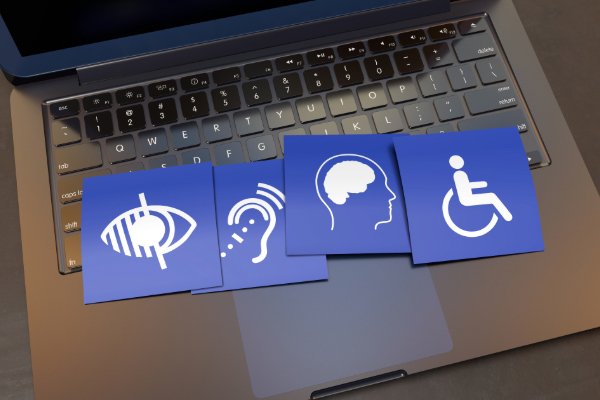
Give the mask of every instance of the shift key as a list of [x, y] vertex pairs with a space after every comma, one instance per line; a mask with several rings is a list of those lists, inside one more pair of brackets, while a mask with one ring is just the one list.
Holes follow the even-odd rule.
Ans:
[[464, 97], [471, 115], [475, 115], [516, 106], [517, 104], [517, 98], [513, 86], [509, 84], [500, 86], [478, 90], [466, 93]]
[[100, 143], [96, 142], [92, 142], [83, 144], [65, 147], [57, 148], [54, 152], [55, 171], [60, 175], [82, 170], [98, 167], [102, 165], [102, 158], [100, 146]]

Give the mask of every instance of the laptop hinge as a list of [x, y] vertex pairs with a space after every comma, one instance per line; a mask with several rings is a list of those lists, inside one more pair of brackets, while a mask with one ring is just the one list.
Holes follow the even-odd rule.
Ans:
[[340, 385], [335, 386], [328, 388], [315, 391], [311, 394], [310, 399], [313, 400], [319, 399], [349, 391], [397, 379], [405, 377], [408, 375], [406, 371], [402, 370], [398, 370], [368, 378], [355, 381]]

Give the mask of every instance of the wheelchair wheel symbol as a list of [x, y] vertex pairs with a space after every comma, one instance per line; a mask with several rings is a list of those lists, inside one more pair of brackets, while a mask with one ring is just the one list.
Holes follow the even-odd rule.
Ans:
[[480, 230], [474, 231], [467, 231], [460, 228], [453, 222], [449, 214], [449, 204], [451, 199], [453, 195], [453, 189], [450, 189], [447, 193], [443, 201], [443, 212], [444, 218], [448, 226], [456, 233], [462, 236], [469, 237], [473, 238], [482, 236], [486, 234], [492, 230], [496, 224], [498, 220], [496, 213], [494, 213], [491, 220], [486, 227]]

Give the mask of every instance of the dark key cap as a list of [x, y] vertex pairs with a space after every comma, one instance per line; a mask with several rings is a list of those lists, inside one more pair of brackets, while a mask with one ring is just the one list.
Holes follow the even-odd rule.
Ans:
[[89, 139], [95, 139], [99, 138], [113, 135], [114, 131], [113, 123], [112, 119], [112, 115], [110, 111], [107, 111], [98, 113], [84, 116], [84, 122], [86, 130], [86, 134]]
[[433, 41], [437, 41], [451, 38], [456, 37], [456, 30], [454, 24], [450, 23], [440, 25], [428, 28], [428, 32], [431, 40]]
[[173, 167], [178, 165], [177, 159], [175, 155], [170, 155], [168, 156], [161, 157], [150, 159], [148, 162], [149, 169], [155, 169], [162, 168]]
[[106, 144], [106, 149], [108, 161], [112, 164], [118, 163], [135, 159], [136, 155], [134, 141], [131, 135], [125, 135], [115, 138], [107, 139]]
[[81, 237], [80, 233], [75, 235], [70, 235], [64, 238], [64, 243], [65, 261], [68, 268], [73, 269], [82, 266], [81, 247]]
[[462, 131], [499, 128], [517, 126], [520, 133], [528, 131], [529, 127], [529, 123], [524, 114], [520, 109], [514, 109], [512, 110], [493, 114], [481, 117], [458, 121], [458, 129]]
[[366, 115], [360, 115], [354, 117], [343, 119], [341, 120], [342, 128], [345, 134], [373, 134], [369, 121]]
[[200, 145], [200, 138], [198, 128], [196, 122], [189, 122], [181, 124], [175, 125], [170, 127], [173, 147], [175, 150], [179, 150]]
[[295, 54], [297, 55], [292, 55], [284, 57], [277, 58], [275, 61], [276, 69], [281, 73], [290, 71], [304, 68], [304, 62], [303, 58], [301, 54]]
[[64, 232], [68, 232], [77, 231], [81, 229], [81, 203], [71, 205], [67, 206], [61, 208], [60, 213], [61, 227]]
[[100, 143], [96, 142], [91, 142], [82, 144], [57, 148], [54, 152], [55, 171], [60, 175], [86, 169], [97, 167], [102, 165], [102, 159]]
[[208, 74], [202, 73], [181, 78], [180, 83], [183, 92], [188, 92], [208, 88], [209, 86], [209, 79]]
[[212, 73], [213, 82], [218, 86], [230, 83], [237, 82], [241, 80], [241, 72], [239, 67], [232, 67], [224, 69], [217, 70]]
[[537, 151], [530, 151], [532, 152], [527, 152], [526, 155], [530, 166], [539, 164], [543, 161], [542, 160], [540, 153]]
[[407, 74], [424, 70], [424, 66], [418, 49], [410, 49], [408, 50], [401, 51], [394, 53], [394, 57], [398, 71], [402, 74]]
[[261, 132], [265, 131], [264, 130], [263, 122], [260, 111], [257, 109], [250, 109], [235, 113], [233, 116], [236, 127], [237, 132], [240, 137]]
[[208, 115], [210, 114], [209, 103], [205, 92], [200, 92], [198, 93], [190, 94], [181, 96], [180, 100], [182, 115], [184, 119], [192, 119]]
[[226, 115], [210, 118], [204, 119], [202, 122], [202, 127], [204, 134], [205, 139], [207, 143], [211, 143], [232, 138], [232, 132], [229, 117]]
[[390, 59], [387, 54], [383, 54], [375, 57], [365, 58], [364, 62], [366, 71], [368, 78], [372, 81], [389, 78], [394, 75], [394, 70]]
[[364, 77], [360, 65], [358, 61], [350, 61], [348, 62], [334, 65], [334, 70], [338, 83], [339, 87], [344, 87], [359, 84], [364, 82]]
[[115, 170], [117, 174], [121, 173], [132, 172], [140, 171], [145, 169], [143, 163], [139, 162], [134, 163], [126, 164], [121, 164], [117, 165]]
[[169, 149], [165, 131], [163, 128], [159, 128], [139, 133], [138, 140], [139, 138], [140, 152], [144, 158], [146, 157], [167, 152]]
[[80, 174], [73, 176], [69, 176], [59, 179], [57, 184], [59, 201], [63, 204], [81, 200], [83, 191], [83, 179], [89, 177], [103, 176], [111, 174], [110, 170], [106, 169]]
[[416, 76], [416, 79], [419, 85], [421, 91], [424, 97], [429, 97], [446, 93], [448, 92], [447, 80], [444, 73], [440, 71], [433, 71], [431, 72], [423, 73]]
[[378, 83], [362, 86], [357, 89], [357, 94], [363, 110], [386, 106], [388, 103], [387, 98], [382, 85]]
[[174, 98], [170, 98], [162, 100], [148, 103], [148, 107], [150, 119], [153, 126], [157, 126], [176, 122], [178, 119], [176, 104]]
[[144, 110], [142, 105], [135, 105], [133, 106], [121, 108], [116, 111], [118, 126], [119, 124], [119, 129], [122, 133], [131, 131], [144, 129], [146, 127], [146, 123], [144, 114]]
[[293, 111], [291, 106], [289, 102], [281, 103], [265, 107], [264, 111], [266, 115], [269, 127], [272, 130], [285, 127], [291, 126], [295, 124], [295, 119]]
[[484, 19], [480, 17], [462, 21], [457, 24], [459, 30], [462, 35], [467, 35], [486, 31], [487, 25]]
[[265, 160], [272, 159], [277, 157], [277, 151], [275, 145], [274, 140], [272, 135], [263, 135], [265, 136], [255, 137], [247, 140], [246, 144], [248, 149], [249, 157], [251, 161], [260, 161]]
[[214, 147], [217, 165], [227, 165], [231, 164], [244, 163], [245, 161], [241, 143], [237, 142], [233, 142], [225, 144], [219, 145]]
[[342, 45], [337, 48], [340, 60], [344, 60], [363, 56], [367, 53], [363, 42], [355, 42], [348, 44]]
[[74, 99], [73, 100], [69, 100], [56, 103], [49, 104], [49, 111], [51, 116], [55, 119], [77, 114], [79, 113], [79, 105], [78, 100]]
[[405, 32], [398, 35], [398, 37], [400, 44], [404, 48], [417, 45], [422, 44], [427, 42], [427, 38], [423, 29], [419, 29], [413, 31]]
[[103, 93], [90, 96], [86, 97], [82, 99], [83, 107], [85, 111], [90, 112], [96, 111], [112, 107], [112, 97], [111, 93]]
[[453, 64], [454, 60], [449, 47], [447, 43], [443, 42], [425, 46], [423, 48], [423, 52], [430, 68], [436, 68]]
[[429, 134], [452, 132], [454, 131], [454, 130], [451, 124], [442, 124], [444, 125], [440, 125], [432, 127], [427, 128], [426, 133]]
[[266, 61], [255, 62], [257, 63], [248, 64], [244, 66], [244, 71], [247, 79], [251, 79], [264, 76], [272, 75], [273, 71], [273, 68], [270, 60], [264, 60]]
[[335, 61], [335, 55], [333, 49], [329, 48], [324, 48], [326, 49], [317, 50], [309, 52], [306, 55], [309, 66], [316, 66]]
[[417, 127], [433, 124], [435, 122], [433, 114], [430, 103], [423, 102], [404, 106], [404, 113], [408, 124], [411, 129]]
[[388, 81], [387, 86], [389, 92], [393, 103], [397, 104], [417, 99], [418, 95], [415, 86], [411, 77], [405, 77], [397, 79]]
[[211, 162], [209, 151], [208, 149], [202, 148], [184, 152], [181, 154], [183, 165], [190, 164], [195, 164], [205, 162]]
[[140, 102], [145, 100], [145, 92], [143, 86], [139, 86], [120, 90], [115, 93], [116, 100], [119, 105], [125, 105], [133, 103]]
[[481, 80], [484, 85], [505, 81], [507, 77], [505, 69], [502, 62], [499, 58], [494, 58], [487, 60], [483, 60], [476, 62], [475, 66]]
[[381, 134], [389, 133], [398, 132], [403, 130], [403, 126], [402, 119], [399, 112], [396, 108], [393, 108], [380, 111], [373, 113], [372, 117], [374, 121], [377, 132]]
[[479, 35], [470, 36], [455, 40], [452, 43], [457, 59], [462, 62], [493, 56], [496, 54], [496, 47], [493, 40], [489, 34], [481, 34]]
[[448, 97], [440, 98], [435, 100], [434, 104], [439, 120], [443, 122], [464, 117], [464, 112], [463, 107], [460, 100], [457, 96], [450, 96]]
[[306, 135], [305, 129], [303, 128], [300, 128], [291, 130], [285, 131], [283, 131], [279, 133], [279, 142], [282, 150], [282, 154], [284, 151], [284, 147], [285, 137], [288, 136], [302, 135]]
[[273, 78], [273, 82], [276, 94], [279, 100], [282, 100], [300, 96], [303, 94], [303, 90], [301, 82], [299, 77], [297, 73], [287, 74], [288, 75], [277, 76]]
[[340, 135], [337, 124], [334, 120], [329, 122], [312, 125], [310, 128], [310, 135]]
[[385, 37], [375, 38], [368, 41], [368, 46], [372, 54], [393, 50], [396, 48], [396, 43], [394, 37], [390, 35]]
[[157, 98], [177, 94], [177, 88], [176, 81], [173, 79], [169, 80], [151, 84], [148, 87], [148, 91], [151, 98]]
[[241, 107], [241, 102], [237, 86], [229, 86], [211, 90], [211, 96], [213, 101], [213, 105], [217, 113], [227, 112]]
[[304, 71], [304, 77], [308, 92], [312, 94], [324, 91], [332, 90], [334, 86], [333, 80], [330, 71], [328, 67], [322, 67], [318, 68], [312, 69]]
[[472, 70], [471, 66], [467, 65], [463, 65], [461, 66], [454, 67], [446, 70], [447, 77], [448, 77], [453, 90], [456, 91], [462, 90], [478, 86], [477, 85], [477, 81], [475, 75]]
[[327, 101], [332, 116], [335, 117], [337, 116], [355, 112], [357, 111], [357, 106], [353, 95], [351, 90], [347, 89], [327, 94]]
[[508, 84], [503, 86], [488, 88], [465, 93], [464, 98], [471, 114], [474, 115], [510, 107], [517, 106], [517, 97], [512, 84]]
[[321, 96], [312, 96], [306, 98], [300, 99], [296, 101], [296, 106], [301, 123], [305, 123], [314, 121], [326, 118], [326, 114], [325, 110]]
[[265, 79], [255, 81], [251, 82], [247, 82], [242, 85], [242, 88], [247, 106], [252, 106], [266, 103], [270, 103], [272, 100], [272, 94], [269, 85], [268, 81]]
[[71, 118], [67, 119], [58, 121], [53, 121], [51, 125], [51, 129], [53, 141], [54, 146], [58, 146], [73, 143], [81, 141], [81, 133], [80, 122], [78, 118]]

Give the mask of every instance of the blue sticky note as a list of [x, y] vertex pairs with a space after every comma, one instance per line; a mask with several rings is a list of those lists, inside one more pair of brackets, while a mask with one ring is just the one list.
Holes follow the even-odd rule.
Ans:
[[161, 294], [222, 285], [214, 203], [212, 165], [207, 163], [111, 175], [84, 179], [84, 196], [82, 206], [82, 256], [84, 292], [85, 304], [144, 296]]
[[339, 136], [290, 136], [285, 138], [285, 192], [288, 202], [286, 217], [287, 255], [312, 254], [404, 253], [410, 251], [407, 222], [399, 174], [396, 163], [392, 135], [343, 135]]
[[517, 128], [445, 133], [417, 136], [394, 140], [408, 215], [411, 242], [414, 264], [540, 251], [544, 251], [544, 246], [534, 184], [521, 138]]
[[318, 280], [328, 279], [328, 270], [325, 256], [287, 256], [285, 249], [285, 215], [286, 199], [284, 192], [283, 159], [247, 164], [238, 164], [214, 167], [216, 205], [222, 268], [224, 285], [220, 287], [193, 291], [193, 294], [249, 288]]

